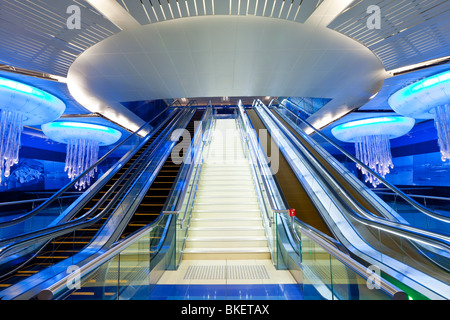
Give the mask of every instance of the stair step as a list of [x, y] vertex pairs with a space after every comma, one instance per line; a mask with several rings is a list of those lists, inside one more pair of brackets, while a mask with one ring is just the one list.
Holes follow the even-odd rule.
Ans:
[[259, 236], [251, 237], [227, 236], [229, 237], [193, 237], [189, 238], [186, 242], [186, 248], [219, 247], [267, 247], [267, 241], [266, 237]]
[[263, 226], [261, 219], [238, 219], [240, 220], [232, 219], [197, 219], [193, 218], [195, 219], [191, 219], [190, 228], [205, 227], [248, 227], [246, 226], [254, 227], [258, 227]]
[[249, 247], [227, 248], [217, 247], [214, 247], [210, 248], [193, 248], [185, 249], [185, 251], [183, 252], [194, 253], [241, 253], [260, 252], [270, 252], [270, 251], [268, 247]]
[[260, 259], [270, 259], [270, 250], [267, 248], [239, 247], [241, 248], [186, 248], [183, 253], [183, 259], [188, 260], [221, 260], [225, 259], [230, 260], [234, 259], [238, 260], [249, 259], [253, 260]]
[[258, 209], [238, 209], [240, 208], [232, 209], [223, 208], [207, 209], [199, 209], [195, 208], [197, 209], [193, 209], [192, 213], [220, 213], [225, 214], [232, 213], [243, 213], [241, 214], [259, 212], [261, 211]]
[[259, 211], [254, 211], [250, 212], [244, 212], [246, 213], [238, 212], [230, 212], [226, 213], [220, 212], [197, 212], [193, 213], [192, 218], [204, 219], [206, 218], [219, 219], [223, 218], [230, 219], [254, 218], [258, 218], [261, 219], [261, 215]]
[[211, 211], [213, 212], [217, 210], [224, 211], [247, 211], [247, 210], [251, 211], [255, 211], [255, 210], [259, 211], [259, 209], [258, 205], [254, 204], [249, 204], [241, 203], [237, 202], [239, 203], [229, 204], [199, 204], [195, 203], [193, 207], [193, 211], [205, 211], [203, 210]]
[[218, 226], [214, 227], [190, 227], [188, 230], [188, 239], [191, 237], [214, 236], [265, 236], [265, 231], [263, 227], [223, 227]]

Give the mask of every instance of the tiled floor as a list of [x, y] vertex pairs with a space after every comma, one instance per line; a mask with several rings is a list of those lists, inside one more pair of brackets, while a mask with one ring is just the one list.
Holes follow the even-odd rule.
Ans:
[[177, 271], [166, 271], [150, 295], [148, 299], [161, 300], [302, 300], [303, 298], [300, 287], [289, 272], [285, 270], [277, 271], [269, 260], [187, 260], [182, 262]]

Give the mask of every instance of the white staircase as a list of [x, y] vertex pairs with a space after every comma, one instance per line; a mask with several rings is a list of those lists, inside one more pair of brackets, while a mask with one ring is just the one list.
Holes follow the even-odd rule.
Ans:
[[239, 133], [234, 119], [217, 119], [213, 132], [208, 156], [205, 161], [201, 172], [184, 252], [183, 259], [191, 260], [226, 259], [270, 259], [270, 254], [259, 207], [249, 163], [244, 154]]

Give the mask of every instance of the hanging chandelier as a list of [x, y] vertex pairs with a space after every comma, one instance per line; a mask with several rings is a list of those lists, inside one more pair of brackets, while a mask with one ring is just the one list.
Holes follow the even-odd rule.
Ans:
[[[78, 122], [58, 121], [42, 125], [43, 132], [52, 140], [62, 143], [67, 144], [67, 148], [65, 164], [65, 172], [67, 172], [69, 179], [73, 180], [96, 163], [98, 159], [99, 151], [99, 146], [105, 146], [114, 144], [122, 137], [119, 131], [112, 128], [100, 125]], [[91, 185], [91, 179], [95, 178], [96, 167], [88, 172], [80, 179], [75, 183], [75, 189], [82, 190]]]
[[11, 167], [19, 162], [19, 152], [21, 144], [21, 135], [24, 125], [34, 126], [53, 121], [61, 116], [65, 110], [65, 104], [58, 98], [44, 91], [26, 84], [9, 79], [0, 77], [0, 183], [3, 177], [9, 177], [10, 173]]
[[403, 88], [392, 95], [388, 101], [393, 110], [399, 114], [417, 119], [434, 119], [442, 161], [450, 160], [450, 70], [430, 77], [428, 77]]
[[[415, 123], [414, 119], [400, 116], [390, 117], [380, 117], [357, 120], [339, 125], [332, 129], [332, 133], [339, 141], [355, 143], [355, 148], [356, 158], [376, 173], [384, 178], [394, 167], [392, 159], [390, 144], [390, 139], [399, 137], [407, 133], [411, 130]], [[357, 163], [357, 167], [365, 177], [365, 182], [372, 184], [375, 188], [381, 182], [372, 174], [362, 166]]]

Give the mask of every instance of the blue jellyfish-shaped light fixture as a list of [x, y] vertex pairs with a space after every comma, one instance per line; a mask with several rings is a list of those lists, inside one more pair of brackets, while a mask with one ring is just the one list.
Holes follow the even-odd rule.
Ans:
[[[42, 125], [42, 129], [46, 136], [55, 141], [62, 143], [67, 144], [67, 149], [65, 165], [65, 171], [67, 172], [69, 179], [73, 180], [96, 163], [98, 159], [99, 147], [104, 146], [111, 145], [117, 142], [121, 137], [120, 131], [106, 126], [81, 122], [61, 121], [57, 121]], [[96, 167], [91, 170], [75, 184], [75, 189], [82, 190], [89, 186], [92, 178], [94, 178], [97, 169]]]
[[[332, 129], [332, 133], [339, 141], [354, 143], [355, 145], [356, 158], [378, 174], [384, 178], [394, 166], [391, 153], [390, 144], [390, 139], [399, 137], [409, 132], [415, 124], [415, 119], [401, 116], [387, 116], [385, 117], [377, 117], [352, 121], [339, 125]], [[380, 181], [363, 167], [359, 165], [356, 165], [365, 177], [365, 182], [368, 182], [375, 187], [380, 184]]]
[[8, 177], [10, 174], [10, 168], [19, 161], [19, 152], [21, 144], [21, 135], [24, 125], [34, 126], [53, 121], [60, 117], [64, 112], [66, 108], [65, 104], [58, 98], [42, 90], [20, 82], [6, 78], [0, 77], [0, 183], [3, 177]]
[[399, 114], [417, 119], [434, 119], [435, 126], [437, 130], [438, 142], [440, 149], [442, 162], [450, 159], [450, 71], [446, 71], [421, 80], [407, 86], [396, 92], [389, 98], [388, 102], [392, 109]]

